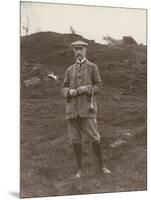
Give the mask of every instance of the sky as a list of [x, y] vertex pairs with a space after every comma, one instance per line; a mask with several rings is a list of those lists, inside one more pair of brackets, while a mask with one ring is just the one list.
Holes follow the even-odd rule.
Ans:
[[22, 27], [27, 25], [27, 15], [29, 18], [29, 34], [42, 31], [42, 32], [47, 31], [51, 31], [61, 33], [70, 33], [70, 26], [73, 27], [77, 34], [81, 35], [86, 38], [94, 40], [99, 43], [106, 43], [103, 39], [104, 36], [109, 36], [115, 39], [122, 39], [123, 36], [131, 36], [139, 43], [146, 44], [146, 10], [142, 9], [115, 8], [109, 7], [89, 6], [71, 5], [59, 4], [45, 3], [41, 3], [21, 2], [21, 35], [25, 35], [25, 31]]

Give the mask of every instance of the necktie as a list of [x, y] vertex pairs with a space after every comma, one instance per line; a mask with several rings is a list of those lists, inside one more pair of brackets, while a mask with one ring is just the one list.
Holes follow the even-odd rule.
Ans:
[[80, 70], [81, 69], [81, 65], [82, 63], [80, 61], [79, 66]]

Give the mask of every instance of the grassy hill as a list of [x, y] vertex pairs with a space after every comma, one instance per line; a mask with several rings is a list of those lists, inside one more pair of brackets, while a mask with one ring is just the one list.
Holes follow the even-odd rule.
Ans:
[[[115, 47], [110, 47], [96, 43], [92, 40], [88, 40], [79, 35], [66, 34], [62, 34], [51, 32], [43, 32], [21, 37], [21, 196], [24, 197], [62, 195], [109, 192], [135, 190], [146, 190], [146, 71], [146, 46], [136, 45], [126, 45]], [[97, 98], [99, 107], [98, 118], [98, 123], [99, 129], [102, 139], [104, 156], [106, 165], [113, 173], [111, 177], [99, 176], [95, 158], [92, 152], [91, 145], [84, 135], [83, 154], [83, 177], [78, 181], [74, 177], [76, 166], [71, 144], [68, 142], [68, 138], [65, 117], [65, 103], [60, 93], [60, 89], [66, 68], [75, 62], [70, 43], [77, 40], [84, 40], [89, 44], [87, 58], [98, 65], [100, 73], [104, 86]], [[32, 79], [34, 77], [38, 78], [39, 82], [35, 85], [30, 87], [25, 87], [24, 81]], [[59, 85], [49, 79], [47, 74], [52, 71], [59, 76]]]

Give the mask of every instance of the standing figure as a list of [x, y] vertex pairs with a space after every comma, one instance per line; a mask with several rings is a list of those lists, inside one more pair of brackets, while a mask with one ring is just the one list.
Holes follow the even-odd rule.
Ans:
[[102, 84], [99, 73], [97, 65], [91, 62], [85, 57], [88, 44], [82, 41], [76, 41], [71, 44], [75, 55], [76, 63], [67, 68], [64, 81], [62, 87], [62, 93], [66, 101], [66, 115], [68, 131], [76, 158], [78, 168], [77, 170], [76, 177], [79, 178], [82, 172], [82, 134], [87, 133], [92, 143], [93, 150], [98, 162], [99, 167], [100, 171], [106, 174], [110, 174], [111, 173], [104, 165], [102, 154], [100, 136], [97, 125], [97, 105], [95, 96], [99, 91]]

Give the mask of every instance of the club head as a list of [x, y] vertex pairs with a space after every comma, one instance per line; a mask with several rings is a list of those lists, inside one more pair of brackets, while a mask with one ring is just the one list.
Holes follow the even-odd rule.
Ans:
[[90, 112], [94, 112], [94, 105], [92, 104], [90, 104], [89, 110]]

